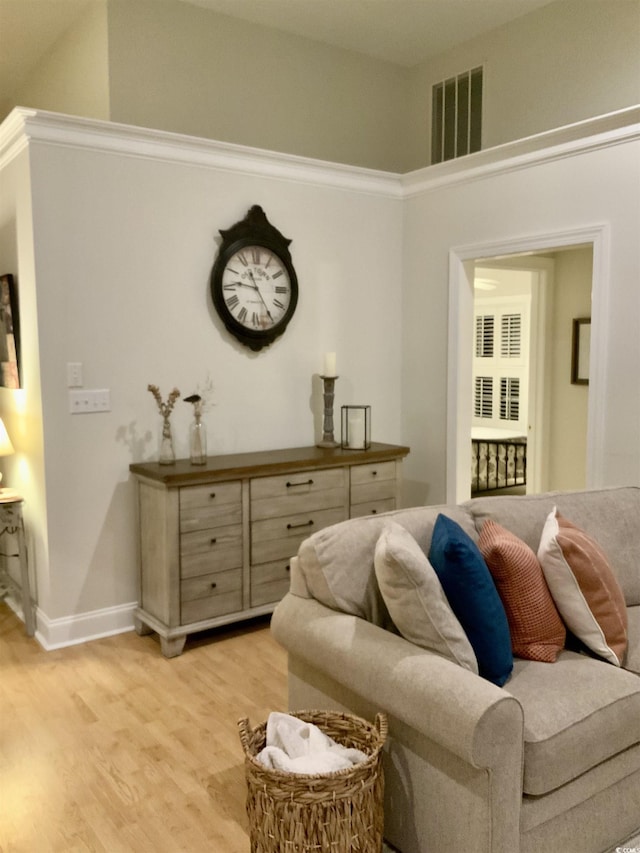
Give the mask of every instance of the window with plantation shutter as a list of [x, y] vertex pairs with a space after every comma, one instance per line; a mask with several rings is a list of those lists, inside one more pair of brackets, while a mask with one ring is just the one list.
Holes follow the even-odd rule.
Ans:
[[494, 351], [494, 315], [478, 315], [476, 318], [476, 357], [483, 358], [489, 358], [493, 357]]
[[500, 420], [519, 421], [520, 397], [520, 379], [511, 377], [502, 377], [500, 380]]
[[472, 402], [472, 425], [484, 431], [495, 429], [498, 436], [501, 431], [525, 435], [528, 429], [528, 367], [530, 311], [530, 297], [526, 294], [503, 294], [489, 295], [481, 292], [474, 295], [474, 319], [472, 348], [473, 358]]
[[521, 328], [522, 326], [520, 314], [503, 314], [501, 320], [501, 358], [520, 358], [521, 354]]
[[474, 412], [476, 418], [491, 418], [493, 415], [493, 378], [485, 376], [477, 376], [475, 379], [475, 389]]

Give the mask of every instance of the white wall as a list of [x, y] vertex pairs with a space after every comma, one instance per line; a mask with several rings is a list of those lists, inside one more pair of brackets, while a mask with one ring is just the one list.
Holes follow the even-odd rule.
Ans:
[[12, 104], [6, 104], [6, 112], [11, 106], [22, 105], [107, 120], [110, 115], [108, 47], [107, 0], [93, 0], [69, 30], [58, 39], [12, 97]]
[[587, 482], [587, 431], [589, 386], [571, 384], [572, 325], [573, 318], [591, 316], [591, 290], [593, 266], [593, 253], [590, 247], [554, 253], [555, 267], [552, 318], [552, 328], [550, 332], [550, 357], [551, 377], [549, 455], [548, 461], [549, 489], [563, 490], [584, 488]]
[[[15, 113], [0, 128], [0, 245], [16, 268], [20, 289], [26, 373], [24, 391], [0, 391], [0, 403], [14, 435], [28, 435], [23, 454], [27, 498], [36, 551], [40, 632], [48, 642], [87, 638], [99, 625], [129, 627], [137, 590], [134, 486], [127, 470], [131, 462], [155, 457], [160, 419], [146, 384], [157, 383], [165, 396], [175, 384], [185, 395], [211, 379], [214, 405], [207, 418], [211, 454], [312, 444], [319, 437], [322, 404], [316, 380], [326, 350], [338, 353], [337, 404], [371, 403], [374, 441], [409, 444], [411, 452], [404, 464], [404, 505], [442, 502], [446, 492], [449, 254], [454, 250], [600, 226], [606, 234], [596, 273], [603, 285], [600, 337], [605, 343], [597, 407], [606, 483], [640, 483], [640, 291], [640, 249], [637, 238], [640, 227], [640, 128], [637, 111], [588, 125], [595, 135], [576, 143], [542, 137], [535, 152], [529, 142], [401, 178], [143, 130], [40, 113]], [[255, 203], [261, 204], [272, 222], [289, 238], [300, 283], [299, 307], [284, 337], [256, 355], [228, 336], [212, 309], [208, 288], [218, 229], [232, 226]], [[67, 408], [66, 363], [82, 362], [86, 387], [109, 387], [113, 409], [106, 414], [70, 416]], [[186, 455], [190, 406], [179, 403], [173, 417], [179, 455]], [[536, 251], [554, 248], [542, 239]], [[24, 469], [4, 468], [13, 477]]]
[[419, 168], [429, 162], [431, 126], [431, 88], [436, 83], [480, 65], [484, 66], [483, 126], [482, 145], [485, 149], [640, 103], [640, 0], [557, 0], [531, 13], [461, 45], [416, 67], [408, 92], [413, 100], [413, 129], [410, 135], [412, 148], [407, 169]]
[[[46, 598], [48, 587], [48, 548], [44, 469], [44, 430], [42, 413], [40, 367], [38, 352], [38, 326], [36, 320], [36, 298], [31, 187], [28, 148], [22, 147], [4, 149], [0, 139], [0, 274], [12, 273], [19, 297], [22, 354], [20, 365], [22, 387], [18, 390], [0, 388], [0, 414], [7, 428], [15, 450], [15, 455], [2, 458], [3, 485], [17, 490], [25, 499], [23, 511], [27, 532], [27, 544], [30, 554], [30, 568], [34, 585], [36, 564], [43, 568], [41, 591]], [[9, 125], [9, 120], [0, 131]]]
[[430, 163], [431, 88], [436, 82], [482, 63], [485, 67], [483, 147], [487, 148], [640, 102], [640, 0], [559, 0], [415, 67], [407, 68], [225, 16], [175, 0], [95, 0], [83, 17], [53, 48], [19, 91], [0, 95], [0, 118], [16, 105], [112, 120], [396, 172], [407, 172]]
[[[608, 307], [599, 320], [605, 345], [603, 363], [598, 366], [604, 379], [597, 390], [598, 444], [601, 448], [601, 480], [610, 484], [640, 482], [640, 375], [637, 369], [640, 360], [640, 246], [637, 236], [640, 231], [640, 144], [637, 133], [624, 144], [591, 145], [572, 156], [563, 156], [561, 147], [550, 157], [509, 159], [509, 146], [500, 149], [506, 160], [491, 167], [488, 152], [471, 157], [465, 162], [416, 172], [404, 181], [409, 197], [405, 204], [403, 364], [403, 441], [413, 449], [406, 467], [408, 503], [439, 503], [446, 497], [446, 447], [457, 438], [447, 432], [447, 365], [449, 354], [449, 331], [445, 322], [449, 307], [450, 252], [459, 250], [460, 257], [480, 257], [481, 246], [541, 241], [535, 248], [541, 251], [555, 247], [552, 234], [604, 226], [606, 238], [601, 270], [596, 271], [603, 285], [602, 301]], [[464, 253], [467, 247], [477, 247], [477, 255]], [[460, 333], [471, 339], [471, 325]]]
[[[210, 454], [310, 445], [317, 439], [322, 402], [312, 376], [321, 372], [325, 350], [337, 351], [339, 376], [335, 405], [364, 401], [372, 406], [373, 440], [400, 443], [400, 339], [388, 330], [400, 328], [402, 202], [386, 190], [381, 193], [369, 175], [318, 169], [283, 159], [270, 164], [282, 177], [262, 175], [252, 152], [233, 151], [234, 164], [214, 165], [215, 146], [151, 134], [152, 156], [140, 156], [144, 145], [133, 142], [136, 153], [102, 149], [103, 135], [118, 149], [123, 139], [108, 125], [85, 123], [91, 138], [86, 142], [71, 122], [47, 116], [41, 120], [42, 136], [56, 129], [64, 134], [64, 145], [40, 141], [30, 143], [39, 338], [46, 466], [46, 491], [49, 543], [49, 584], [41, 577], [40, 607], [50, 621], [137, 600], [134, 488], [128, 470], [130, 462], [156, 458], [160, 419], [147, 383], [157, 383], [165, 397], [174, 385], [186, 396], [211, 378], [214, 407], [206, 417]], [[208, 290], [219, 230], [235, 224], [255, 202], [262, 205], [271, 222], [289, 238], [300, 290], [297, 310], [284, 336], [256, 355], [229, 336], [213, 311]], [[110, 388], [112, 411], [106, 414], [69, 415], [65, 364], [82, 362], [86, 387]], [[187, 432], [192, 413], [190, 405], [178, 402], [172, 418], [179, 457], [188, 455]], [[35, 322], [25, 311], [25, 323]]]
[[109, 0], [109, 56], [112, 120], [185, 133], [306, 156], [401, 172], [408, 143], [407, 113], [404, 96], [409, 70], [400, 66], [215, 13], [191, 4], [153, 0]]

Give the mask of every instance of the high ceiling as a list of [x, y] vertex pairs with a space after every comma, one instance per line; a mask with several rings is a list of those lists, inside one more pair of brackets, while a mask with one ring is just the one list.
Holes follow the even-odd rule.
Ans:
[[[410, 66], [545, 5], [552, 0], [180, 0], [248, 21], [268, 26], [395, 63]], [[0, 101], [25, 77], [73, 22], [90, 5], [104, 0], [0, 0]], [[157, 3], [175, 0], [152, 0]]]

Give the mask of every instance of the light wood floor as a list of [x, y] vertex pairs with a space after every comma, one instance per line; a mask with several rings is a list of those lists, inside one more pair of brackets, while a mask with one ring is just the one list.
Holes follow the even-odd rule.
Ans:
[[254, 725], [264, 721], [271, 710], [286, 710], [286, 655], [270, 635], [266, 619], [189, 638], [183, 656], [169, 660], [162, 657], [156, 639], [128, 633], [48, 653], [26, 635], [22, 624], [4, 602], [0, 604], [0, 853], [78, 853], [91, 850], [107, 853], [248, 853], [243, 756], [236, 721], [246, 715]]

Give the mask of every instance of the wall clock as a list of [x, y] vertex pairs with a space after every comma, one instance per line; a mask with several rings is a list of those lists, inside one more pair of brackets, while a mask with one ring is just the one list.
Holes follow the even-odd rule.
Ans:
[[259, 204], [250, 208], [245, 218], [226, 230], [219, 230], [223, 240], [212, 270], [210, 284], [213, 303], [227, 330], [243, 344], [256, 352], [270, 344], [284, 332], [295, 311], [298, 298], [298, 284], [289, 249], [290, 239], [285, 238], [269, 221]]

